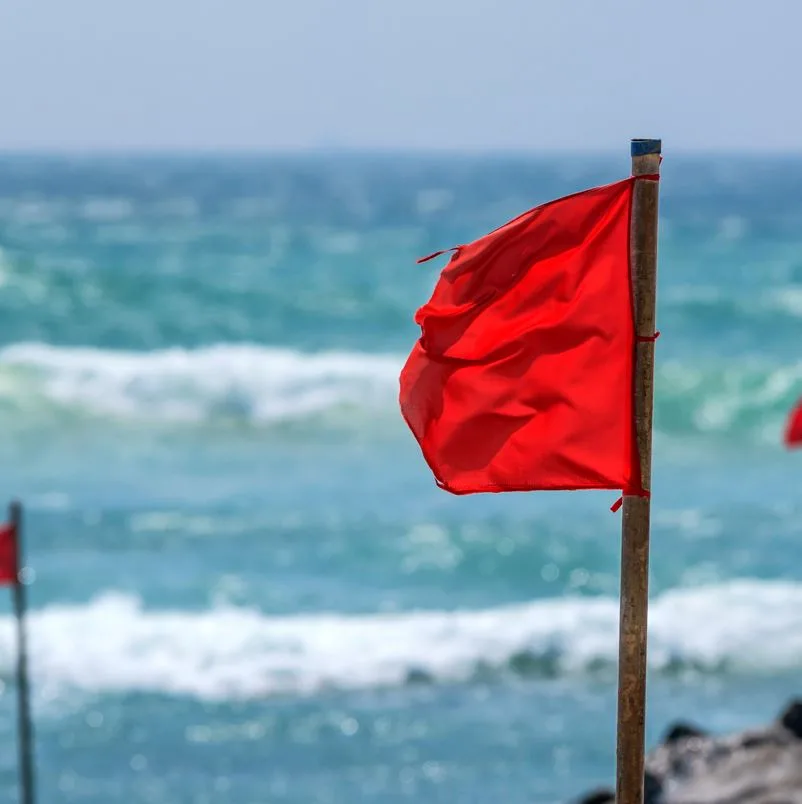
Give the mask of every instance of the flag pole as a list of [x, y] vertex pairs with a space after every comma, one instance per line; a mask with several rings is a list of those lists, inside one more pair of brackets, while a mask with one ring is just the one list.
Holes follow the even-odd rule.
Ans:
[[[623, 505], [622, 530], [617, 743], [616, 786], [616, 804], [642, 804], [644, 789], [645, 718], [650, 517], [650, 497], [625, 495]], [[635, 329], [638, 336], [635, 370], [634, 403], [637, 442], [640, 458], [643, 489], [650, 490], [651, 484], [654, 357], [654, 340], [656, 317], [657, 228], [659, 182], [647, 179], [634, 183], [630, 251], [635, 311]], [[654, 139], [632, 139], [631, 144], [632, 176], [658, 174], [661, 156], [661, 141]]]
[[20, 804], [34, 804], [33, 747], [32, 749], [33, 733], [30, 712], [27, 655], [27, 644], [25, 623], [26, 609], [26, 591], [25, 584], [19, 576], [23, 565], [23, 540], [22, 536], [23, 518], [22, 505], [15, 500], [9, 507], [9, 517], [16, 540], [17, 570], [17, 579], [13, 586], [13, 595], [17, 634], [17, 663], [16, 670], [18, 713], [18, 738], [20, 785]]

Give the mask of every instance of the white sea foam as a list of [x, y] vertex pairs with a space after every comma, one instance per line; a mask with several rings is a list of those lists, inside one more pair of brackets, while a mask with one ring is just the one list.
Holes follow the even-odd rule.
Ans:
[[703, 434], [737, 434], [756, 440], [778, 444], [785, 417], [802, 391], [802, 363], [779, 365], [761, 365], [745, 361], [738, 365], [689, 366], [683, 363], [671, 362], [663, 364], [658, 371], [656, 398], [656, 429], [676, 433]]
[[[71, 690], [101, 693], [140, 691], [190, 696], [210, 700], [242, 699], [274, 695], [309, 695], [328, 689], [363, 689], [403, 685], [416, 678], [438, 683], [470, 680], [478, 672], [581, 675], [614, 667], [617, 647], [618, 603], [611, 599], [555, 599], [477, 611], [431, 611], [353, 616], [329, 613], [277, 618], [243, 608], [217, 608], [197, 612], [148, 610], [135, 598], [110, 592], [85, 605], [54, 605], [31, 613], [30, 628], [33, 673], [39, 693], [50, 699]], [[650, 612], [650, 664], [657, 671], [764, 673], [802, 669], [802, 584], [742, 580], [727, 584], [673, 591], [656, 598]], [[12, 621], [7, 617], [0, 619], [0, 669], [7, 678], [12, 674]]]
[[766, 307], [770, 310], [777, 310], [793, 317], [802, 318], [802, 285], [788, 285], [765, 292], [763, 299]]
[[[134, 352], [58, 347], [34, 343], [12, 345], [0, 351], [0, 370], [14, 368], [53, 402], [101, 415], [171, 421], [198, 421], [227, 417], [258, 423], [269, 423], [301, 418], [345, 407], [391, 407], [400, 364], [396, 357], [343, 352], [313, 354], [259, 346], [222, 344], [194, 350], [176, 348], [151, 352]], [[12, 395], [18, 387], [0, 381], [0, 394]]]

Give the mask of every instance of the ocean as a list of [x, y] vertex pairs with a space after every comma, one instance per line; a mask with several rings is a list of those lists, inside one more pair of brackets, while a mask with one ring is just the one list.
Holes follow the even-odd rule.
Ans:
[[[411, 316], [427, 300], [443, 260], [416, 266], [415, 258], [475, 238], [535, 204], [629, 174], [627, 149], [617, 156], [337, 154], [252, 156], [1, 156], [0, 164], [0, 489], [25, 503], [30, 646], [39, 804], [65, 802], [194, 804], [564, 802], [614, 778], [620, 516], [609, 512], [616, 493], [505, 494], [455, 498], [437, 489], [397, 408], [398, 372], [418, 333]], [[802, 457], [780, 446], [784, 418], [802, 389], [802, 157], [674, 155], [668, 149], [662, 169], [654, 466], [648, 743], [652, 745], [676, 718], [722, 732], [769, 720], [802, 688]], [[16, 801], [14, 642], [10, 605], [0, 593], [0, 801]]]

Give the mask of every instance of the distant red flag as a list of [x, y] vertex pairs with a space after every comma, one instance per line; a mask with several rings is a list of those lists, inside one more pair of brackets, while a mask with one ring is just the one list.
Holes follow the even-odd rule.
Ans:
[[643, 494], [634, 428], [633, 387], [635, 339], [630, 267], [630, 225], [634, 177], [559, 199], [529, 211], [469, 245], [460, 246], [443, 271], [430, 301], [414, 316], [422, 332], [400, 375], [400, 407], [439, 486], [454, 494], [537, 490], [620, 489], [629, 494]]
[[788, 420], [785, 435], [785, 444], [789, 447], [802, 447], [802, 398], [794, 410], [792, 410]]
[[17, 537], [16, 529], [13, 524], [5, 523], [0, 526], [0, 585], [13, 584], [17, 584], [18, 566]]

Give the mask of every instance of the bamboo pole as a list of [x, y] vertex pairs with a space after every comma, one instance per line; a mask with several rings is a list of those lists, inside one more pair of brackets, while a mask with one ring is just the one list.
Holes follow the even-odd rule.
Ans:
[[17, 578], [13, 588], [13, 596], [17, 633], [17, 663], [16, 670], [18, 713], [18, 735], [20, 800], [21, 804], [34, 804], [33, 743], [33, 732], [30, 712], [26, 630], [25, 626], [26, 606], [26, 592], [25, 585], [19, 575], [23, 562], [23, 537], [22, 530], [23, 524], [22, 507], [19, 502], [13, 502], [9, 507], [10, 520], [16, 541], [17, 565]]
[[[618, 703], [616, 789], [616, 804], [643, 804], [645, 725], [650, 518], [650, 501], [648, 497], [626, 495], [623, 504], [622, 531]], [[635, 330], [639, 338], [637, 345], [634, 392], [636, 435], [640, 458], [643, 489], [650, 490], [651, 484], [654, 357], [654, 340], [656, 313], [657, 236], [659, 187], [657, 181], [646, 179], [634, 183], [630, 247], [635, 308]], [[632, 176], [659, 174], [661, 140], [636, 139], [631, 141]]]

